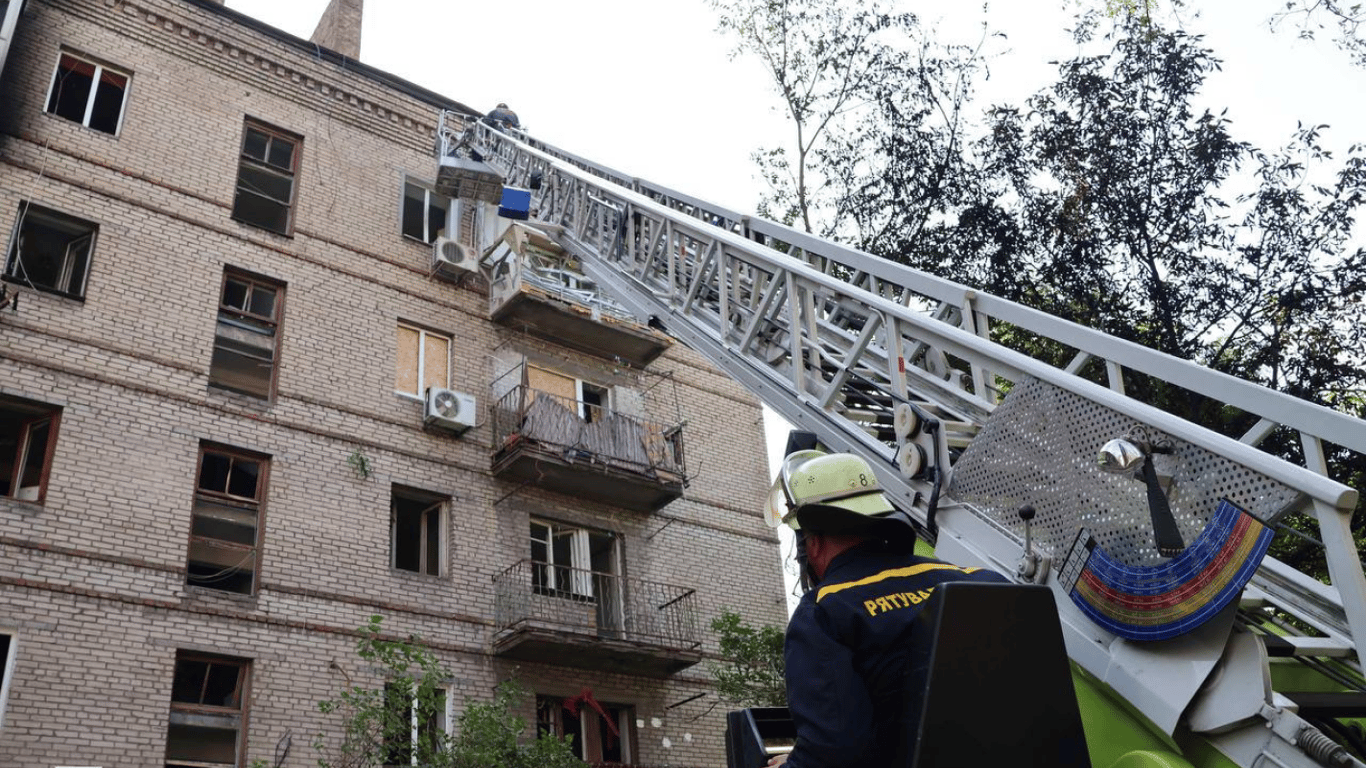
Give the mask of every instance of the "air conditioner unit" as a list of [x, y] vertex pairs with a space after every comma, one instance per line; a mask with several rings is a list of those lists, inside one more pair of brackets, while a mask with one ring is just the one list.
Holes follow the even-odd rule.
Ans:
[[466, 274], [477, 271], [478, 267], [478, 260], [477, 255], [473, 249], [455, 240], [443, 237], [437, 237], [433, 243], [432, 258], [432, 269], [435, 274], [453, 280], [457, 280]]
[[472, 395], [453, 391], [448, 389], [432, 387], [427, 390], [424, 417], [424, 426], [461, 434], [476, 425], [476, 398]]

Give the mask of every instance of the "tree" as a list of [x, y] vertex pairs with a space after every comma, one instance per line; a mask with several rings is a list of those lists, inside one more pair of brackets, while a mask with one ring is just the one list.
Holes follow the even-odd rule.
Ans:
[[823, 184], [811, 177], [811, 164], [830, 134], [865, 108], [873, 89], [897, 63], [899, 39], [911, 35], [917, 24], [914, 15], [889, 11], [881, 0], [857, 4], [822, 2], [818, 0], [710, 0], [719, 15], [719, 29], [736, 39], [735, 53], [755, 55], [772, 79], [795, 132], [791, 154], [781, 147], [756, 152], [755, 159], [774, 192], [770, 200], [782, 206], [776, 213], [765, 206], [765, 213], [798, 224], [812, 233], [815, 211], [825, 199]]
[[[887, 67], [871, 96], [878, 119], [832, 130], [826, 145], [854, 150], [813, 154], [813, 174], [840, 181], [832, 207], [856, 224], [848, 234], [863, 249], [1147, 346], [1350, 413], [1366, 416], [1366, 330], [1360, 320], [1366, 285], [1366, 250], [1354, 246], [1353, 232], [1366, 197], [1366, 158], [1358, 145], [1340, 162], [1322, 149], [1318, 126], [1304, 125], [1280, 150], [1264, 151], [1237, 139], [1223, 113], [1196, 106], [1204, 79], [1221, 65], [1199, 38], [1142, 16], [1093, 9], [1079, 18], [1074, 35], [1087, 54], [1059, 63], [1058, 80], [1021, 105], [996, 105], [971, 124], [961, 118], [967, 108], [946, 113], [934, 94], [969, 94], [961, 79], [979, 74], [972, 52], [916, 57], [917, 66]], [[1130, 376], [1128, 394], [1234, 437], [1252, 427], [1246, 417], [1150, 378]], [[1068, 352], [1010, 326], [998, 326], [997, 340], [1059, 364]], [[1330, 467], [1337, 478], [1363, 477], [1366, 456], [1330, 448]], [[1294, 459], [1299, 447], [1279, 437], [1264, 447]], [[1314, 563], [1297, 553], [1295, 565], [1317, 573]], [[958, 115], [953, 121], [925, 119], [934, 114]], [[922, 66], [938, 58], [955, 66]]]
[[717, 633], [720, 653], [724, 661], [711, 667], [718, 694], [722, 699], [742, 707], [765, 706], [784, 706], [786, 702], [783, 647], [784, 635], [782, 629], [773, 626], [753, 627], [732, 612], [725, 611], [711, 623], [712, 630]]
[[515, 704], [527, 696], [514, 681], [500, 684], [493, 701], [468, 703], [457, 727], [459, 737], [453, 738], [439, 725], [446, 709], [442, 684], [450, 676], [430, 649], [413, 635], [402, 641], [385, 638], [382, 633], [382, 617], [374, 614], [361, 629], [357, 645], [357, 658], [383, 672], [385, 681], [378, 689], [351, 682], [336, 697], [318, 703], [320, 713], [341, 717], [340, 739], [317, 733], [313, 742], [320, 768], [377, 768], [388, 765], [421, 765], [428, 768], [567, 768], [584, 765], [572, 755], [568, 742], [547, 734], [522, 744], [526, 721], [514, 713]]

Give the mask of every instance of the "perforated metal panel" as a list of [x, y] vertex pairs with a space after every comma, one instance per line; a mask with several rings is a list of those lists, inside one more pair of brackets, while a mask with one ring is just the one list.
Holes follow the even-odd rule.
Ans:
[[1115, 475], [1099, 471], [1097, 453], [1109, 439], [1139, 435], [1151, 443], [1170, 447], [1172, 454], [1154, 456], [1154, 465], [1167, 490], [1170, 506], [1185, 543], [1193, 542], [1225, 498], [1265, 522], [1274, 522], [1296, 498], [1295, 490], [1211, 452], [1152, 429], [1132, 418], [1036, 379], [1019, 380], [956, 464], [948, 493], [951, 499], [969, 504], [1023, 538], [1018, 509], [1027, 503], [1037, 510], [1031, 533], [1042, 555], [1065, 556], [1079, 527], [1089, 528], [1100, 545], [1115, 559], [1134, 566], [1164, 562], [1154, 543], [1146, 487], [1139, 474]]

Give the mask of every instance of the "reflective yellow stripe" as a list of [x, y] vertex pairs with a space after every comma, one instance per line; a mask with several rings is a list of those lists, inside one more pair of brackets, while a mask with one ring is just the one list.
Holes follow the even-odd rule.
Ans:
[[932, 570], [941, 569], [957, 570], [966, 573], [977, 572], [980, 568], [961, 568], [949, 564], [939, 563], [924, 563], [917, 565], [887, 570], [859, 580], [820, 587], [816, 599], [817, 603], [828, 595], [850, 588], [879, 582], [893, 578], [913, 576]]

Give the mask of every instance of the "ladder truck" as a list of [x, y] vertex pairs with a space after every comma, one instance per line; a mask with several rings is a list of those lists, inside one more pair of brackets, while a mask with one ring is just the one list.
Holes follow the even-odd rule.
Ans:
[[[935, 544], [936, 557], [964, 566], [983, 566], [1053, 590], [1094, 765], [1289, 768], [1366, 765], [1359, 759], [1366, 706], [1361, 664], [1366, 648], [1366, 578], [1349, 525], [1359, 492], [1328, 475], [1327, 450], [1366, 453], [1366, 422], [755, 216], [744, 215], [599, 165], [514, 131], [445, 112], [438, 127], [438, 186], [460, 176], [485, 190], [510, 187], [605, 295], [701, 354], [799, 429], [816, 433], [827, 448], [865, 457], [892, 503], [909, 511]], [[1168, 383], [1249, 425], [1241, 435], [1223, 434], [1133, 398], [1125, 390], [1143, 376]], [[1297, 512], [1317, 523], [1331, 581], [1328, 585], [1265, 554], [1280, 519]], [[1001, 328], [1072, 355], [1063, 366], [1032, 357], [997, 341]], [[1297, 437], [1304, 463], [1290, 463], [1257, 447], [1277, 432]]]

